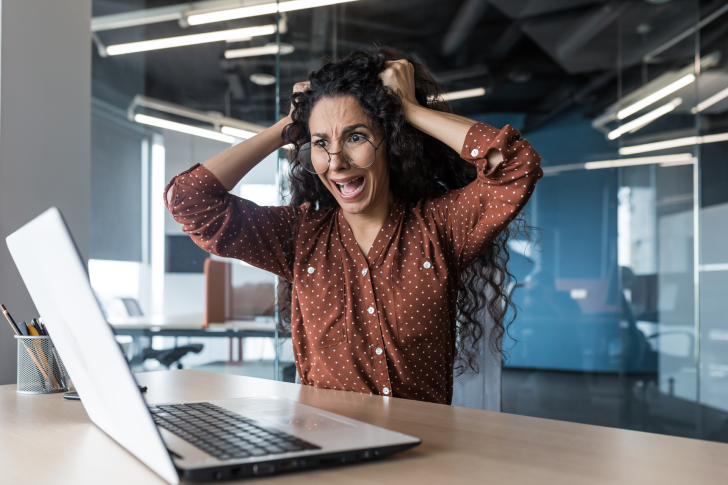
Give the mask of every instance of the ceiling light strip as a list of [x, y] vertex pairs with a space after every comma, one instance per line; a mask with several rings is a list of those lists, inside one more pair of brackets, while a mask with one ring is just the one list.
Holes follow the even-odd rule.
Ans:
[[144, 96], [137, 95], [127, 109], [128, 116], [129, 120], [133, 120], [137, 108], [141, 107], [199, 121], [213, 125], [216, 129], [220, 126], [226, 126], [250, 132], [257, 133], [261, 132], [267, 128], [264, 126], [228, 117], [223, 116], [217, 113], [205, 112], [168, 102]]
[[236, 39], [244, 37], [252, 37], [272, 34], [276, 32], [276, 25], [264, 25], [259, 26], [221, 31], [159, 39], [123, 44], [112, 45], [107, 47], [107, 52], [110, 56], [184, 46]]
[[251, 138], [257, 134], [256, 132], [249, 131], [231, 127], [227, 126], [221, 126], [221, 132], [226, 135], [232, 136], [236, 138], [243, 139], [247, 139]]
[[623, 147], [619, 149], [619, 155], [630, 155], [648, 152], [668, 149], [692, 145], [728, 141], [728, 133], [699, 136], [694, 136], [645, 144]]
[[633, 132], [638, 130], [660, 117], [672, 111], [682, 103], [682, 98], [677, 97], [670, 102], [636, 119], [622, 125], [616, 129], [608, 133], [607, 137], [612, 141], [627, 132]]
[[210, 23], [271, 14], [278, 12], [287, 12], [356, 1], [358, 0], [292, 0], [278, 4], [273, 3], [207, 12], [194, 14], [194, 11], [187, 13], [187, 22], [191, 25], [198, 25]]
[[691, 113], [695, 114], [702, 111], [724, 99], [728, 96], [728, 88], [726, 88], [705, 100], [699, 103], [696, 107], [692, 108]]
[[555, 175], [562, 172], [586, 169], [591, 170], [632, 166], [658, 164], [664, 166], [685, 165], [694, 163], [695, 159], [689, 152], [680, 154], [622, 159], [597, 161], [575, 164], [548, 166], [541, 167], [545, 175]]
[[728, 271], [728, 263], [713, 263], [709, 264], [703, 264], [699, 265], [699, 270], [704, 272], [719, 271]]
[[664, 98], [685, 86], [695, 81], [695, 75], [691, 73], [681, 78], [676, 81], [633, 104], [617, 112], [618, 119], [623, 119]]
[[[439, 95], [439, 101], [449, 101], [468, 98], [482, 96], [486, 94], [486, 88], [480, 87], [476, 88], [447, 93], [443, 93]], [[436, 98], [434, 96], [430, 96], [427, 101], [432, 101]]]
[[[275, 44], [269, 44], [264, 46], [226, 50], [223, 56], [227, 59], [250, 57], [277, 54], [279, 50], [279, 46]], [[286, 55], [291, 53], [295, 50], [293, 46], [289, 44], [280, 44], [280, 55]]]
[[232, 136], [214, 131], [200, 128], [181, 123], [174, 122], [141, 114], [136, 114], [134, 117], [134, 121], [143, 124], [171, 130], [192, 135], [206, 138], [228, 143], [235, 143], [236, 139]]
[[656, 156], [627, 159], [608, 160], [602, 161], [586, 162], [584, 168], [588, 170], [631, 166], [670, 163], [692, 163], [694, 156], [689, 153], [684, 153], [682, 154]]

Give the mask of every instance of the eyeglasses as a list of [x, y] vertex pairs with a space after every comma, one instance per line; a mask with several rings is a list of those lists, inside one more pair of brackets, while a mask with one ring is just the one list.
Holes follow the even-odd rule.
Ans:
[[341, 154], [345, 161], [352, 166], [360, 168], [366, 168], [372, 165], [376, 158], [376, 152], [379, 148], [384, 140], [383, 138], [376, 147], [363, 135], [358, 133], [354, 133], [347, 138], [341, 151], [333, 153], [327, 151], [325, 147], [319, 141], [302, 145], [299, 151], [298, 159], [302, 166], [309, 172], [315, 174], [320, 174], [326, 172], [329, 168], [332, 155]]

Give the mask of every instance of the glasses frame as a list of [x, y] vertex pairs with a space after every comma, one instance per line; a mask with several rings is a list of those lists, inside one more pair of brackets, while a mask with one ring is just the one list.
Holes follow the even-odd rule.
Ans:
[[[300, 165], [308, 172], [314, 174], [321, 174], [326, 173], [329, 169], [332, 155], [342, 154], [343, 159], [343, 148], [338, 152], [328, 152], [325, 147], [321, 147], [328, 154], [327, 169], [321, 172], [317, 172], [309, 170], [302, 162], [300, 158], [300, 147], [298, 154], [297, 158]], [[376, 160], [377, 151], [386, 138], [382, 138], [376, 148], [373, 143], [368, 139], [365, 140], [371, 145], [374, 150], [374, 156], [371, 163], [366, 166], [353, 165], [351, 158], [344, 158], [346, 163], [357, 168], [367, 168], [373, 164]], [[311, 142], [305, 143], [313, 146]], [[305, 144], [301, 146], [302, 148]]]

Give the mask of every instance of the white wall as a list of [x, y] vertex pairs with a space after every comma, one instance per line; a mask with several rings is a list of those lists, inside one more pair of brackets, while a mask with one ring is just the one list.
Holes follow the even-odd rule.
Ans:
[[[18, 321], [38, 316], [21, 280], [4, 241], [6, 236], [49, 207], [55, 205], [62, 211], [84, 259], [88, 258], [90, 199], [90, 120], [91, 45], [90, 34], [91, 0], [0, 0], [0, 238], [0, 302], [6, 305]], [[8, 324], [0, 322], [0, 384], [15, 383], [16, 357], [15, 339]]]

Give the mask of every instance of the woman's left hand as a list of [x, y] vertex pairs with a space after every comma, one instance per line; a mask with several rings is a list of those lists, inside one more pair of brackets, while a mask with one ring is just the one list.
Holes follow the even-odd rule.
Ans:
[[400, 60], [388, 61], [386, 65], [386, 69], [379, 74], [379, 76], [385, 86], [389, 87], [399, 94], [404, 103], [412, 103], [418, 105], [415, 95], [414, 66], [408, 60], [402, 59]]

